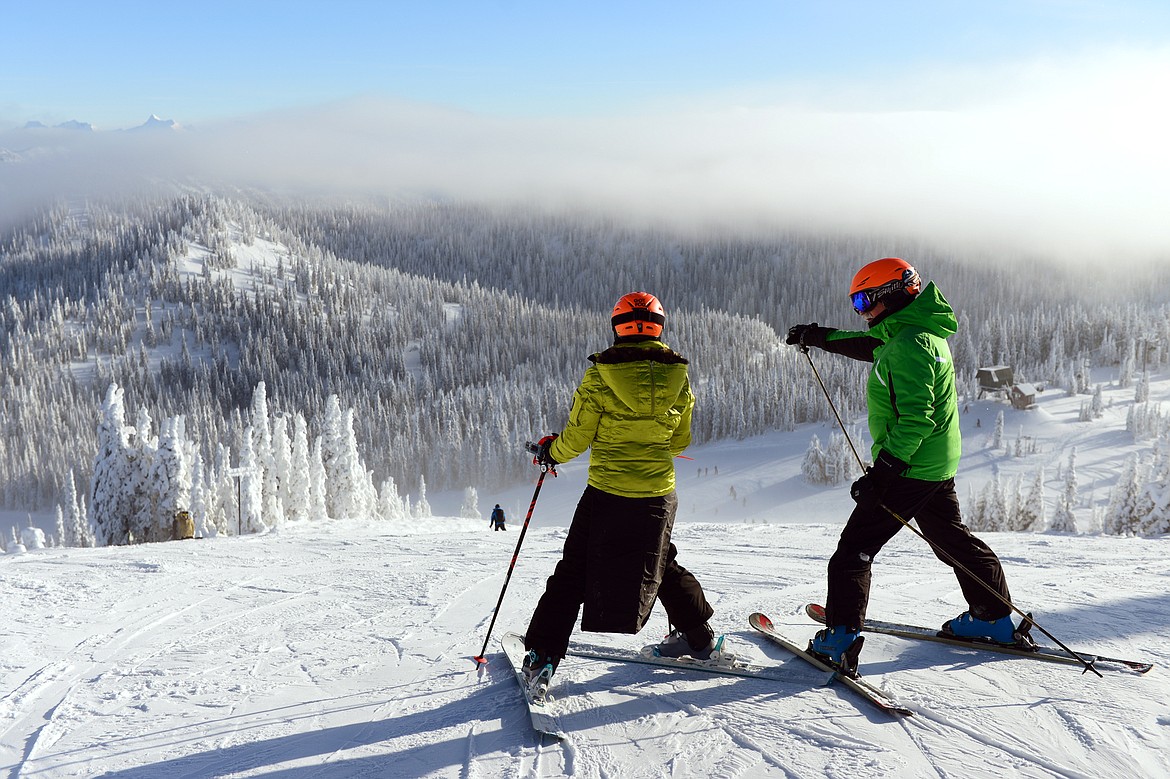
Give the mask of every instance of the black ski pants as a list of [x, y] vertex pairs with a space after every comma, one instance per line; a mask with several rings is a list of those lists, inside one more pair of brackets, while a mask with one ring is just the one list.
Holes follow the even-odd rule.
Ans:
[[[1010, 602], [1010, 595], [1002, 567], [995, 553], [963, 524], [953, 478], [939, 483], [894, 476], [895, 482], [885, 493], [882, 502], [905, 520], [915, 519], [923, 535], [938, 549], [944, 551], [969, 571], [970, 575], [955, 567], [936, 550], [935, 555], [952, 568], [971, 613], [979, 619], [994, 620], [1010, 614], [1011, 609], [984, 588], [979, 582], [987, 584], [1006, 601]], [[828, 566], [828, 592], [825, 606], [828, 625], [863, 629], [871, 582], [871, 565], [878, 552], [904, 525], [881, 506], [858, 505], [847, 522]]]
[[676, 562], [677, 549], [670, 539], [677, 506], [676, 493], [660, 497], [632, 498], [614, 495], [589, 486], [581, 497], [566, 539], [563, 553], [537, 605], [526, 632], [526, 648], [538, 650], [557, 664], [565, 655], [573, 628], [585, 604], [584, 631], [635, 633], [642, 629], [656, 599], [661, 602], [671, 623], [683, 630], [699, 627], [714, 614], [696, 577]]

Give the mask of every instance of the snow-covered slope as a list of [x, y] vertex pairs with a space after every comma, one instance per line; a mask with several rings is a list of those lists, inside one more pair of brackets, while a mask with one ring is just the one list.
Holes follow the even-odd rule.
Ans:
[[[1167, 540], [1009, 533], [986, 536], [1004, 560], [1015, 596], [1050, 631], [1073, 647], [1152, 660], [1159, 666], [1145, 677], [1110, 673], [1102, 680], [1066, 667], [872, 635], [862, 657], [862, 671], [920, 712], [910, 720], [892, 721], [837, 687], [819, 687], [801, 663], [753, 636], [745, 617], [764, 609], [793, 640], [806, 641], [815, 629], [798, 608], [823, 596], [824, 565], [838, 533], [835, 524], [681, 523], [675, 533], [681, 561], [701, 578], [718, 613], [712, 622], [736, 651], [753, 660], [787, 668], [793, 682], [725, 678], [569, 659], [556, 678], [568, 741], [542, 744], [530, 729], [515, 680], [493, 637], [486, 669], [478, 674], [470, 657], [479, 652], [517, 536], [517, 520], [506, 533], [489, 532], [484, 521], [435, 518], [424, 527], [403, 528], [381, 523], [304, 523], [268, 535], [101, 549], [53, 549], [0, 557], [0, 596], [6, 619], [0, 642], [0, 769], [12, 777], [287, 777], [418, 776], [1035, 777], [1168, 776], [1170, 664]], [[904, 532], [877, 560], [871, 616], [935, 625], [963, 608], [955, 582], [916, 537]], [[576, 498], [554, 483], [542, 493], [495, 631], [522, 630], [559, 553], [565, 530], [544, 525], [542, 508]], [[641, 636], [585, 634], [590, 641], [637, 648], [667, 631], [659, 611]]]

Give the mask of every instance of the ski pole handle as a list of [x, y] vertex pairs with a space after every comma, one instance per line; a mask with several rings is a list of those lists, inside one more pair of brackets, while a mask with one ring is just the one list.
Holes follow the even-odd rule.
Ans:
[[546, 472], [551, 473], [555, 478], [558, 474], [554, 465], [548, 465], [543, 463], [539, 463], [534, 456], [540, 454], [540, 445], [530, 441], [525, 441], [525, 448], [527, 452], [534, 455], [533, 464], [538, 465], [542, 472]]

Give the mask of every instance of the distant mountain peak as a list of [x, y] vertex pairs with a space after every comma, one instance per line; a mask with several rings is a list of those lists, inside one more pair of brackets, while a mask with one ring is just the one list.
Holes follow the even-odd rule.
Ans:
[[90, 122], [83, 122], [76, 120], [70, 120], [59, 124], [55, 126], [64, 129], [85, 131], [88, 132], [93, 132], [95, 128]]
[[[76, 120], [70, 120], [52, 126], [56, 129], [77, 130], [91, 132], [95, 130], [94, 126], [88, 122], [83, 122]], [[49, 129], [49, 125], [37, 120], [30, 120], [24, 125], [24, 129]]]
[[181, 129], [179, 124], [174, 119], [163, 119], [152, 113], [145, 123], [134, 129], [141, 129], [176, 130]]

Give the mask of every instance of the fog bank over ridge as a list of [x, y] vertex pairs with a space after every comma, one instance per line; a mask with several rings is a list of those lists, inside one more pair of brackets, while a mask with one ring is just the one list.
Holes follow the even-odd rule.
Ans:
[[9, 131], [0, 135], [10, 161], [0, 165], [0, 196], [17, 212], [21, 203], [69, 193], [88, 194], [168, 180], [210, 185], [255, 186], [303, 194], [403, 195], [606, 211], [634, 220], [751, 231], [762, 226], [911, 235], [935, 242], [1082, 260], [1102, 256], [1153, 263], [1170, 255], [1170, 220], [1166, 220], [1170, 159], [1162, 140], [1170, 134], [1170, 111], [1155, 96], [1154, 84], [1170, 82], [1170, 54], [1104, 57], [1078, 67], [1037, 62], [996, 73], [950, 73], [948, 78], [924, 76], [916, 83], [851, 85], [848, 90], [774, 87], [752, 94], [710, 95], [613, 117], [498, 117], [371, 96], [167, 132], [72, 134], [56, 131]]

